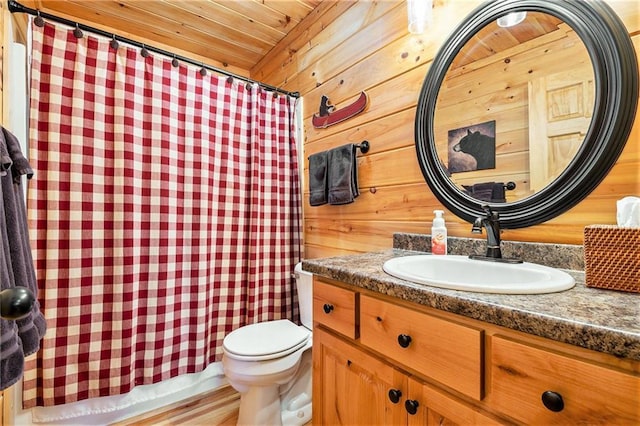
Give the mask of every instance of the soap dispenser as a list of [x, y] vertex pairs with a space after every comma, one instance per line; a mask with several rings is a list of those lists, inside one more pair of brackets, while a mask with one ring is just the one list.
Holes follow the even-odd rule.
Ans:
[[443, 217], [444, 211], [440, 210], [435, 210], [434, 212], [435, 216], [433, 220], [431, 231], [431, 244], [432, 242], [431, 253], [434, 255], [447, 255], [447, 231]]

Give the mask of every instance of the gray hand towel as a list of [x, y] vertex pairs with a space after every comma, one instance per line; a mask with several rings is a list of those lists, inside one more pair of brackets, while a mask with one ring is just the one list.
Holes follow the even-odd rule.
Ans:
[[324, 151], [309, 156], [309, 191], [310, 189], [309, 201], [311, 206], [319, 206], [327, 203], [327, 169], [328, 153]]
[[[15, 322], [0, 318], [0, 390], [3, 390], [14, 384], [22, 377], [24, 366], [24, 355], [21, 341], [18, 335], [18, 327]], [[10, 251], [6, 234], [6, 228], [3, 202], [0, 202], [0, 247], [0, 290], [13, 288], [13, 274], [11, 262], [9, 255]], [[3, 188], [0, 185], [0, 196]], [[4, 179], [9, 177], [5, 174]]]
[[471, 186], [463, 185], [466, 193], [479, 200], [490, 202], [506, 202], [505, 195], [505, 188], [503, 182], [486, 182], [484, 183], [475, 184]]
[[38, 292], [27, 224], [26, 211], [21, 183], [21, 176], [25, 174], [29, 177], [33, 176], [33, 172], [26, 158], [21, 154], [19, 142], [15, 136], [3, 128], [1, 134], [0, 146], [5, 143], [12, 162], [11, 174], [0, 178], [2, 190], [2, 201], [4, 213], [4, 232], [2, 236], [8, 246], [12, 273], [12, 282], [14, 286], [26, 287], [35, 295], [36, 301], [29, 315], [16, 321], [18, 328], [18, 335], [22, 342], [22, 347], [25, 356], [36, 352], [40, 346], [40, 341], [46, 330], [46, 322], [40, 310], [40, 306], [37, 300]]
[[0, 176], [5, 176], [10, 169], [12, 165], [12, 161], [7, 150], [8, 148], [5, 143], [0, 143]]
[[[11, 321], [0, 318], [0, 390], [3, 390], [14, 384], [22, 377], [24, 366], [24, 355], [21, 341], [18, 335], [18, 327], [15, 321]], [[7, 230], [5, 217], [4, 204], [0, 202], [0, 290], [10, 289], [14, 287], [14, 278], [10, 255], [10, 249], [7, 235]], [[6, 146], [0, 130], [0, 151], [6, 150]], [[11, 179], [6, 170], [1, 179]], [[2, 194], [3, 186], [0, 184], [0, 201], [2, 200]]]
[[28, 161], [24, 156], [21, 151], [20, 143], [14, 134], [3, 128], [2, 127], [2, 132], [5, 139], [6, 149], [12, 163], [13, 178], [15, 183], [20, 183], [22, 175], [26, 175], [29, 180], [33, 177], [34, 173]]
[[24, 356], [20, 339], [17, 334], [17, 327], [14, 321], [5, 320], [0, 318], [0, 391], [6, 389], [16, 383], [22, 377], [24, 368]]
[[329, 150], [328, 155], [328, 204], [337, 205], [352, 203], [359, 194], [358, 185], [356, 152], [357, 148], [355, 144], [347, 144], [342, 146]]

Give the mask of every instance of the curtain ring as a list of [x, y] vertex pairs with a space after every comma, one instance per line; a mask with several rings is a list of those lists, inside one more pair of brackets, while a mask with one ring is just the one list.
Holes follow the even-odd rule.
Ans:
[[207, 75], [207, 72], [206, 68], [205, 68], [203, 63], [201, 63], [201, 69], [199, 71], [200, 75], [203, 77]]
[[80, 24], [76, 23], [76, 27], [73, 32], [73, 35], [78, 39], [82, 38], [83, 37], [83, 33], [79, 27], [79, 25]]
[[245, 89], [250, 92], [252, 91], [252, 86], [250, 81], [247, 81], [246, 86], [245, 84]]
[[172, 61], [171, 62], [171, 63], [173, 67], [177, 67], [179, 66], [179, 62], [174, 54]]
[[142, 44], [142, 47], [140, 53], [143, 58], [147, 58], [149, 56], [149, 52], [146, 48], [144, 44]]
[[119, 44], [117, 40], [116, 39], [115, 34], [112, 35], [112, 39], [110, 42], [110, 46], [113, 50], [117, 50], [119, 48]]
[[45, 25], [45, 21], [44, 20], [41, 16], [40, 12], [38, 9], [36, 18], [34, 20], [34, 24], [39, 27], [43, 27]]
[[231, 76], [228, 76], [226, 80], [227, 83], [229, 84], [233, 84], [234, 80], [235, 79]]

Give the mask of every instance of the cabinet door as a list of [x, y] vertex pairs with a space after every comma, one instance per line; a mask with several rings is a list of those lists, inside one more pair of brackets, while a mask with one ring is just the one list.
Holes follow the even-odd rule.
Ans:
[[[314, 332], [313, 353], [314, 368], [313, 385], [313, 414], [314, 424], [333, 425], [399, 425], [406, 423], [406, 414], [403, 407], [406, 391], [406, 377], [403, 373], [373, 357], [335, 336], [316, 328]], [[390, 398], [390, 391], [400, 392]], [[392, 402], [392, 398], [398, 402]]]
[[407, 399], [405, 402], [408, 415], [408, 425], [413, 426], [423, 425], [434, 426], [475, 425], [498, 425], [503, 423], [474, 407], [463, 402], [432, 386], [422, 382], [412, 377], [408, 379], [408, 388]]

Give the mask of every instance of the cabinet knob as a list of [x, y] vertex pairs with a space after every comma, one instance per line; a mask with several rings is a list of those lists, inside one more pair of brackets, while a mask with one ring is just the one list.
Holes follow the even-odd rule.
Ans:
[[545, 407], [551, 411], [555, 412], [559, 412], [563, 410], [564, 406], [563, 398], [559, 393], [551, 391], [546, 391], [542, 393], [541, 399]]
[[417, 400], [406, 400], [405, 403], [405, 408], [407, 412], [411, 415], [415, 415], [419, 406], [419, 404]]
[[405, 334], [401, 334], [399, 335], [398, 336], [398, 343], [401, 347], [406, 348], [409, 346], [412, 340], [411, 336]]
[[395, 404], [399, 402], [402, 395], [402, 394], [401, 390], [397, 389], [390, 389], [388, 393], [388, 396], [391, 402]]
[[323, 307], [324, 312], [327, 314], [332, 313], [330, 312], [334, 310], [334, 306], [331, 304], [324, 304]]

